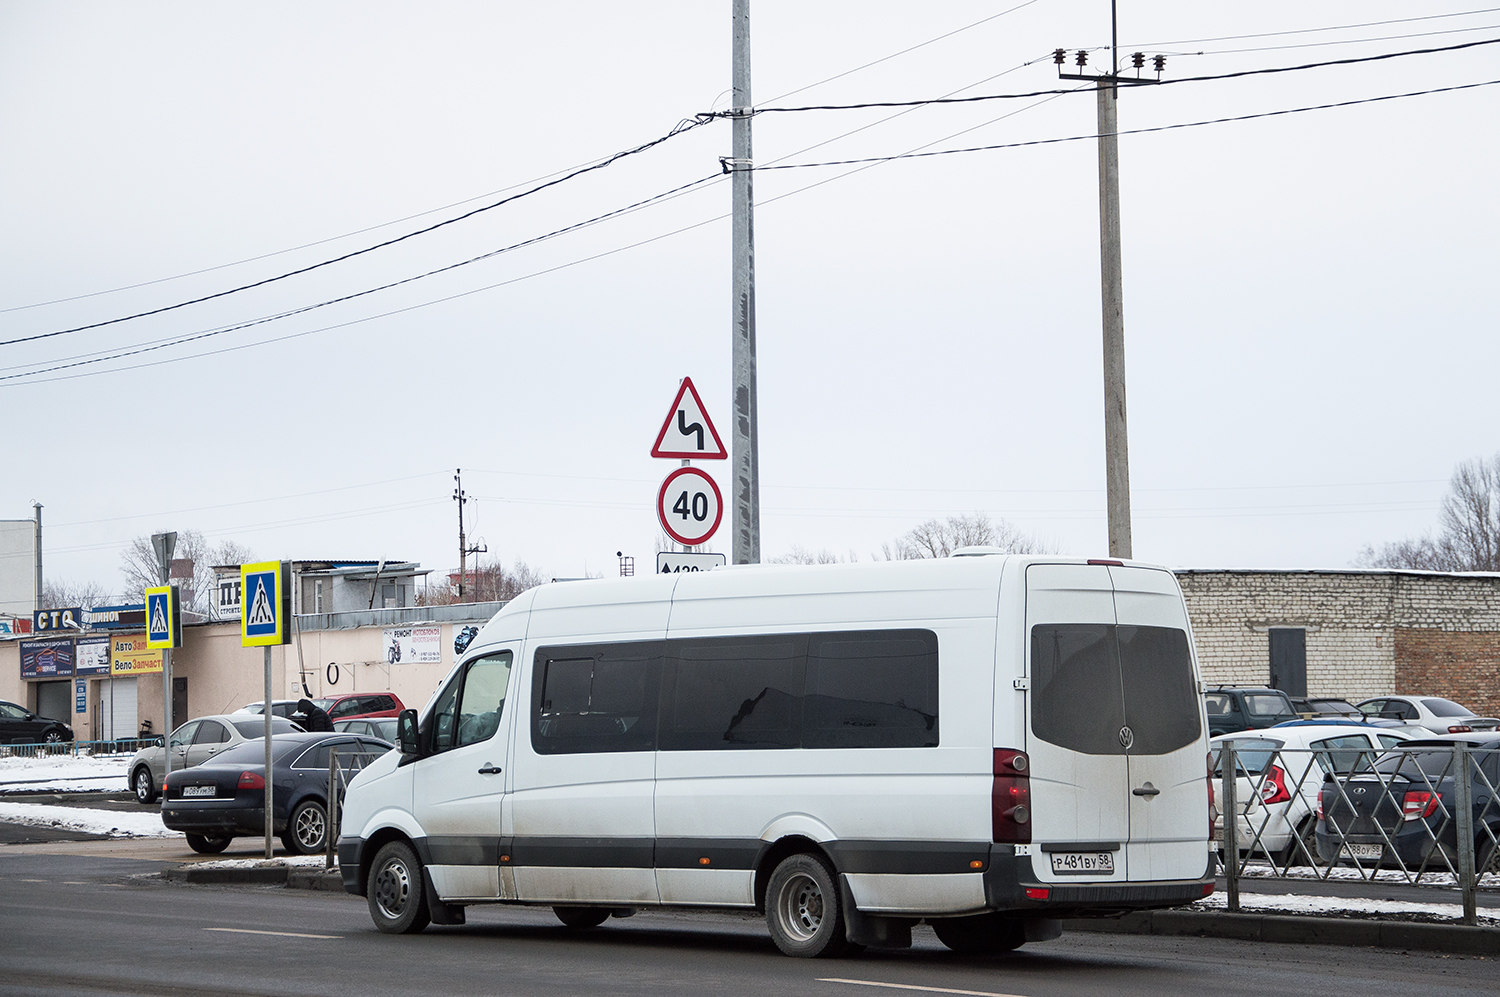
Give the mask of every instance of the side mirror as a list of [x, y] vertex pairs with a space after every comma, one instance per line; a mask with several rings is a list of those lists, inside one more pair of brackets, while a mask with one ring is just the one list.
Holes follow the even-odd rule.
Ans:
[[407, 709], [398, 714], [397, 728], [397, 743], [401, 754], [409, 756], [419, 756], [420, 749], [417, 714], [415, 710]]

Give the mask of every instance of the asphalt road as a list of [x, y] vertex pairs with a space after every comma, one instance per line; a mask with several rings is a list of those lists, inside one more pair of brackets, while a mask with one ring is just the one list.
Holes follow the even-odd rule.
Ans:
[[1358, 949], [1269, 945], [1224, 940], [1076, 934], [1000, 957], [974, 958], [950, 954], [922, 927], [911, 950], [867, 952], [857, 958], [807, 961], [780, 956], [759, 919], [723, 914], [645, 912], [589, 931], [566, 930], [546, 909], [470, 908], [470, 924], [402, 938], [376, 933], [360, 897], [272, 887], [216, 887], [166, 883], [153, 874], [192, 855], [180, 841], [21, 845], [0, 848], [0, 993], [19, 994], [414, 995], [500, 994], [505, 995], [784, 995], [875, 997], [936, 992], [1051, 997], [1097, 994], [1119, 997], [1318, 995], [1417, 993], [1430, 997], [1495, 993], [1496, 959]]

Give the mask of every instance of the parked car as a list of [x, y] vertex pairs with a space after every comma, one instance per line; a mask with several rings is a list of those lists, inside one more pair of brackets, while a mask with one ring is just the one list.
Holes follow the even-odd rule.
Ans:
[[1358, 704], [1359, 710], [1368, 716], [1394, 719], [1419, 725], [1435, 734], [1457, 734], [1483, 730], [1493, 730], [1500, 726], [1500, 719], [1478, 716], [1470, 709], [1445, 698], [1420, 696], [1392, 695], [1366, 700]]
[[[1216, 736], [1209, 743], [1218, 803], [1224, 805], [1223, 744], [1234, 740], [1237, 763], [1236, 796], [1238, 850], [1243, 854], [1263, 854], [1282, 867], [1307, 864], [1314, 857], [1317, 804], [1327, 774], [1347, 775], [1370, 765], [1378, 754], [1406, 740], [1408, 735], [1362, 724], [1327, 721], [1296, 721], [1251, 734], [1246, 732]], [[1224, 814], [1220, 814], [1213, 824], [1221, 853], [1224, 846]]]
[[1297, 720], [1298, 716], [1289, 698], [1283, 691], [1265, 688], [1238, 688], [1220, 687], [1203, 693], [1210, 736], [1252, 729], [1263, 729], [1283, 722]]
[[[162, 819], [166, 828], [185, 832], [190, 847], [201, 853], [221, 853], [234, 837], [264, 834], [266, 781], [263, 744], [245, 743], [222, 752], [213, 762], [171, 773], [166, 780], [162, 802]], [[365, 764], [392, 749], [390, 742], [339, 733], [294, 732], [272, 735], [273, 829], [289, 852], [308, 855], [325, 849], [329, 830], [327, 793], [331, 751], [337, 748], [340, 767], [348, 779]]]
[[1308, 719], [1347, 718], [1358, 720], [1363, 719], [1364, 715], [1356, 706], [1341, 698], [1309, 697], [1307, 698], [1291, 698], [1294, 709], [1301, 718]]
[[0, 743], [19, 744], [57, 743], [72, 742], [75, 738], [74, 732], [69, 725], [58, 720], [39, 716], [15, 703], [0, 701]]
[[398, 719], [394, 717], [369, 718], [341, 720], [334, 723], [335, 731], [375, 737], [395, 744], [397, 736]]
[[1328, 862], [1353, 860], [1366, 865], [1399, 865], [1411, 871], [1443, 872], [1457, 868], [1456, 773], [1453, 746], [1462, 741], [1472, 750], [1468, 778], [1473, 811], [1475, 868], [1478, 873], [1500, 872], [1500, 802], [1493, 789], [1500, 786], [1500, 731], [1438, 736], [1407, 741], [1376, 760], [1371, 770], [1339, 779], [1327, 777], [1321, 790], [1316, 838], [1319, 855]]
[[[155, 803], [166, 772], [165, 758], [170, 750], [173, 770], [199, 765], [248, 740], [262, 741], [264, 736], [264, 716], [250, 717], [243, 713], [226, 715], [212, 715], [188, 721], [172, 733], [166, 748], [159, 742], [142, 748], [133, 756], [127, 769], [129, 785], [140, 804]], [[302, 729], [290, 721], [273, 716], [272, 735], [297, 731]]]
[[396, 717], [405, 707], [399, 698], [392, 693], [350, 693], [315, 699], [311, 701], [327, 713], [330, 719], [336, 722], [343, 719], [378, 717]]
[[[280, 700], [272, 701], [272, 711], [274, 715], [290, 719], [296, 711], [299, 700], [290, 699]], [[264, 711], [264, 701], [258, 701], [241, 706], [235, 713], [262, 715]]]

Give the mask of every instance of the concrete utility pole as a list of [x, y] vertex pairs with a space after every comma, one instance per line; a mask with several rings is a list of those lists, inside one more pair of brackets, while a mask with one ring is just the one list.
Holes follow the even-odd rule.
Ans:
[[1119, 185], [1117, 104], [1118, 86], [1113, 78], [1097, 81], [1100, 202], [1101, 289], [1102, 295], [1108, 549], [1111, 557], [1132, 558], [1132, 548], [1126, 405]]
[[732, 174], [732, 329], [733, 426], [731, 451], [732, 493], [732, 564], [759, 563], [760, 545], [754, 265], [751, 104], [751, 74], [749, 0], [733, 0], [732, 159], [723, 164]]
[[463, 601], [466, 577], [466, 560], [468, 553], [487, 553], [487, 545], [467, 546], [463, 518], [463, 508], [468, 500], [462, 488], [461, 479], [461, 469], [456, 469], [455, 477], [456, 487], [453, 496], [458, 505], [459, 551], [460, 555], [460, 572], [458, 586], [458, 593], [459, 603]]
[[42, 603], [43, 599], [43, 589], [42, 516], [43, 504], [33, 501], [35, 518], [34, 535], [34, 550], [35, 572], [34, 595], [34, 610], [45, 608]]

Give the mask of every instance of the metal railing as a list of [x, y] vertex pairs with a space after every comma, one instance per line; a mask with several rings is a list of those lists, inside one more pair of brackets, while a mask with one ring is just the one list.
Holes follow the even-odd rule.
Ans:
[[93, 741], [71, 741], [0, 745], [0, 757], [104, 756], [133, 754], [143, 747], [153, 745], [160, 746], [162, 739], [158, 736], [149, 738], [128, 738]]
[[334, 868], [336, 863], [336, 843], [339, 831], [342, 803], [350, 781], [372, 761], [385, 752], [362, 748], [346, 752], [341, 756], [344, 764], [340, 764], [340, 750], [336, 747], [330, 750], [327, 790], [327, 798], [330, 802], [327, 811], [325, 870]]
[[1461, 890], [1464, 923], [1477, 924], [1477, 892], [1482, 881], [1500, 888], [1500, 794], [1496, 790], [1500, 750], [1474, 748], [1459, 742], [1404, 751], [1371, 749], [1272, 749], [1258, 736], [1220, 741], [1215, 775], [1223, 828], [1218, 844], [1231, 912], [1240, 910], [1240, 881], [1249, 877], [1396, 882]]

